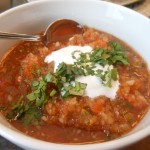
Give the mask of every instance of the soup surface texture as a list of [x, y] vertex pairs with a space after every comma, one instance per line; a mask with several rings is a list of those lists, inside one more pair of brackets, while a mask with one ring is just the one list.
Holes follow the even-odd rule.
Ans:
[[67, 41], [62, 43], [58, 42], [53, 43], [46, 47], [40, 42], [21, 42], [10, 49], [10, 50], [1, 61], [0, 66], [0, 110], [6, 117], [13, 126], [27, 135], [50, 142], [59, 143], [84, 143], [103, 142], [117, 138], [131, 131], [143, 117], [149, 108], [150, 103], [149, 86], [149, 72], [145, 61], [133, 50], [126, 44], [115, 37], [106, 33], [84, 26], [84, 34], [76, 34]]

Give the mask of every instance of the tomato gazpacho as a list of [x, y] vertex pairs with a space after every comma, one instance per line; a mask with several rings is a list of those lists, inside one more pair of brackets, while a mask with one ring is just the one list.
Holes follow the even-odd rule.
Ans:
[[107, 33], [85, 26], [84, 27], [84, 33], [74, 35], [67, 41], [61, 42], [57, 41], [50, 44], [46, 47], [40, 42], [23, 41], [11, 48], [7, 54], [3, 58], [0, 63], [0, 111], [6, 117], [10, 124], [25, 134], [41, 140], [57, 143], [74, 143], [78, 144], [99, 142], [103, 142], [117, 138], [118, 138], [132, 130], [139, 122], [148, 110], [150, 105], [149, 72], [146, 62], [132, 48], [122, 41], [115, 37]]

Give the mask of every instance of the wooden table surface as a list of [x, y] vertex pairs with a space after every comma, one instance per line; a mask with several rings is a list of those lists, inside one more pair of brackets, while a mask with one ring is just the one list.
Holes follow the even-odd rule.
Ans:
[[148, 17], [150, 17], [150, 0], [145, 0], [144, 2], [136, 6], [134, 9], [135, 10], [144, 15]]
[[[125, 5], [130, 4], [132, 5], [128, 6], [131, 8], [132, 8], [142, 14], [148, 17], [150, 17], [150, 0], [104, 0], [107, 1], [115, 3], [122, 5]], [[132, 2], [136, 2], [137, 3], [133, 4], [130, 3], [134, 3]]]
[[131, 145], [124, 148], [121, 150], [150, 150], [150, 136], [147, 137], [140, 141]]

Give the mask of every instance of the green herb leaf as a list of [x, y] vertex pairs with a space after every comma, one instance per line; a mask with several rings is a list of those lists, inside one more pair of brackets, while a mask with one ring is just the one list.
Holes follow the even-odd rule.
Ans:
[[[62, 88], [62, 92], [60, 93], [62, 93], [62, 97], [66, 98], [71, 95], [82, 96], [83, 96], [87, 85], [88, 84], [82, 83], [76, 81], [73, 83], [71, 83], [66, 86]], [[76, 85], [73, 85], [74, 84]]]
[[37, 81], [33, 81], [32, 86], [35, 87], [39, 85], [39, 82]]
[[117, 79], [117, 70], [118, 69], [114, 68], [112, 69], [111, 70], [111, 77], [115, 82]]
[[28, 100], [32, 101], [36, 99], [38, 97], [35, 96], [35, 92], [33, 92], [27, 95]]
[[23, 121], [24, 125], [28, 125], [31, 124], [35, 125], [39, 125], [40, 122], [39, 119], [42, 115], [42, 114], [41, 110], [36, 107], [31, 107], [31, 108], [27, 110], [24, 116], [23, 116], [21, 120]]
[[50, 93], [50, 97], [56, 96], [55, 95], [57, 92], [54, 88]]
[[112, 80], [116, 81], [117, 79], [117, 69], [115, 68], [111, 69], [108, 69], [101, 77], [102, 81], [103, 79], [103, 84], [106, 86], [111, 88], [112, 86]]
[[129, 62], [125, 53], [122, 49], [120, 44], [116, 42], [111, 42], [109, 43], [112, 49], [110, 52], [110, 58], [109, 58], [113, 65], [114, 64], [118, 64], [119, 62], [119, 64], [128, 65], [129, 63]]

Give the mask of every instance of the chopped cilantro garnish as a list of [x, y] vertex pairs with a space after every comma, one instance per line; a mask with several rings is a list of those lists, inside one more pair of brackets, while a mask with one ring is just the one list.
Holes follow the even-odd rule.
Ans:
[[28, 95], [24, 96], [19, 99], [17, 103], [13, 104], [11, 113], [7, 115], [8, 120], [9, 119], [17, 119], [21, 118], [25, 124], [34, 123], [32, 124], [37, 124], [39, 118], [41, 117], [44, 107], [48, 100], [52, 100], [54, 96], [59, 95], [63, 98], [68, 98], [66, 97], [74, 95], [77, 96], [83, 96], [87, 85], [84, 83], [77, 82], [75, 79], [79, 76], [86, 76], [90, 75], [92, 76], [96, 76], [102, 79], [102, 82], [105, 86], [110, 87], [112, 86], [112, 80], [115, 81], [117, 80], [117, 69], [112, 67], [112, 68], [108, 67], [105, 71], [102, 69], [97, 69], [96, 65], [107, 66], [119, 64], [124, 65], [128, 65], [129, 63], [127, 57], [122, 49], [120, 44], [115, 42], [111, 42], [110, 45], [110, 49], [108, 50], [103, 48], [99, 48], [94, 50], [90, 53], [81, 53], [81, 52], [77, 50], [72, 53], [72, 57], [75, 61], [74, 60], [74, 64], [67, 64], [63, 62], [59, 64], [57, 68], [55, 73], [49, 73], [43, 76], [41, 70], [37, 70], [37, 75], [36, 75], [39, 79], [32, 82], [31, 91]]
[[114, 68], [110, 70], [107, 70], [101, 78], [102, 78], [104, 85], [108, 87], [112, 87], [112, 83], [111, 85], [113, 79], [115, 82], [117, 79], [117, 70], [118, 69]]
[[54, 88], [50, 93], [50, 97], [53, 97], [57, 92]]
[[63, 87], [61, 92], [63, 97], [65, 98], [71, 95], [82, 96], [84, 95], [84, 91], [85, 91], [87, 85], [86, 84], [75, 81], [73, 86], [73, 83], [71, 83], [68, 85]]
[[110, 52], [110, 60], [112, 64], [119, 64], [128, 65], [129, 63], [126, 55], [122, 49], [120, 44], [116, 42], [110, 42], [110, 45], [112, 49]]

